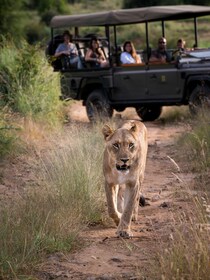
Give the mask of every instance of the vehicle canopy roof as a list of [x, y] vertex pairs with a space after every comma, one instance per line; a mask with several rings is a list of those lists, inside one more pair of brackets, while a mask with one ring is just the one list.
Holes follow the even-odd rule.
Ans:
[[130, 9], [112, 10], [112, 11], [92, 13], [88, 14], [68, 15], [54, 16], [50, 23], [50, 28], [57, 28], [86, 26], [99, 26], [122, 25], [136, 23], [159, 21], [174, 20], [181, 19], [194, 18], [203, 16], [210, 15], [210, 6], [186, 5], [178, 5], [174, 6], [172, 5], [170, 6], [157, 6], [140, 8]]

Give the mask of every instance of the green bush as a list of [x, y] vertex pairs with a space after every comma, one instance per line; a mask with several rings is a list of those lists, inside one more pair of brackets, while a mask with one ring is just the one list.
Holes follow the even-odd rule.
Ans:
[[0, 158], [1, 158], [10, 153], [14, 152], [16, 142], [17, 138], [16, 133], [16, 129], [12, 124], [10, 121], [10, 116], [5, 109], [2, 108], [0, 112]]
[[42, 51], [38, 45], [34, 46], [30, 46], [25, 42], [21, 42], [19, 47], [15, 46], [13, 42], [4, 40], [1, 47], [0, 58], [0, 105], [8, 105], [15, 111], [20, 113], [23, 117], [29, 117], [35, 120], [43, 120], [46, 122], [53, 123], [58, 122], [61, 116], [61, 104], [59, 100], [59, 94], [60, 90], [59, 85], [59, 78], [58, 74], [54, 73], [48, 64]]

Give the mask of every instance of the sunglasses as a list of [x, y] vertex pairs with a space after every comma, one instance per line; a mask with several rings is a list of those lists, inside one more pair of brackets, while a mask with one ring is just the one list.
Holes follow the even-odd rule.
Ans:
[[166, 41], [159, 41], [159, 44], [166, 44]]

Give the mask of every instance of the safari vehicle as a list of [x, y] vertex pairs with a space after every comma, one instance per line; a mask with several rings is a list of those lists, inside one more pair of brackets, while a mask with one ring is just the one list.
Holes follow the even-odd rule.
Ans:
[[[48, 54], [53, 56], [56, 48], [61, 39], [62, 29], [70, 28], [74, 30], [73, 41], [78, 48], [79, 53], [83, 62], [84, 69], [77, 69], [69, 67], [63, 68], [59, 65], [59, 61], [54, 61], [53, 67], [55, 71], [61, 71], [61, 83], [62, 99], [71, 98], [77, 100], [82, 100], [87, 112], [88, 117], [90, 121], [105, 117], [111, 117], [114, 110], [120, 112], [129, 107], [134, 107], [139, 117], [144, 121], [152, 121], [158, 118], [161, 114], [162, 106], [185, 105], [189, 105], [190, 111], [194, 114], [198, 113], [199, 108], [210, 104], [210, 49], [198, 49], [197, 18], [210, 15], [210, 7], [204, 6], [182, 5], [180, 6], [161, 6], [112, 11], [88, 14], [57, 16], [53, 17], [50, 24], [51, 28], [51, 42], [48, 47]], [[148, 27], [151, 22], [160, 22], [162, 29], [162, 36], [165, 36], [165, 22], [170, 20], [191, 19], [194, 25], [194, 49], [191, 51], [180, 53], [179, 59], [174, 63], [155, 63], [149, 62], [150, 47]], [[145, 25], [145, 34], [146, 50], [141, 54], [144, 59], [142, 64], [136, 64], [122, 65], [119, 61], [119, 57], [121, 50], [118, 45], [118, 26], [125, 25], [138, 24], [141, 23]], [[102, 69], [90, 68], [85, 64], [84, 57], [87, 45], [92, 35], [80, 36], [80, 29], [84, 27], [95, 27], [97, 26], [103, 29], [104, 37], [100, 37], [101, 46], [109, 61], [110, 67]]]

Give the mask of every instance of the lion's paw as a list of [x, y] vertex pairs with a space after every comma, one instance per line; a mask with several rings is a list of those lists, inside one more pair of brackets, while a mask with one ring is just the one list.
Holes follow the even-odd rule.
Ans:
[[132, 221], [137, 222], [138, 220], [138, 214], [136, 215], [137, 214], [133, 214], [132, 217]]
[[121, 230], [119, 231], [116, 232], [116, 233], [118, 237], [123, 237], [121, 238], [129, 239], [133, 237], [133, 235], [131, 231]]

